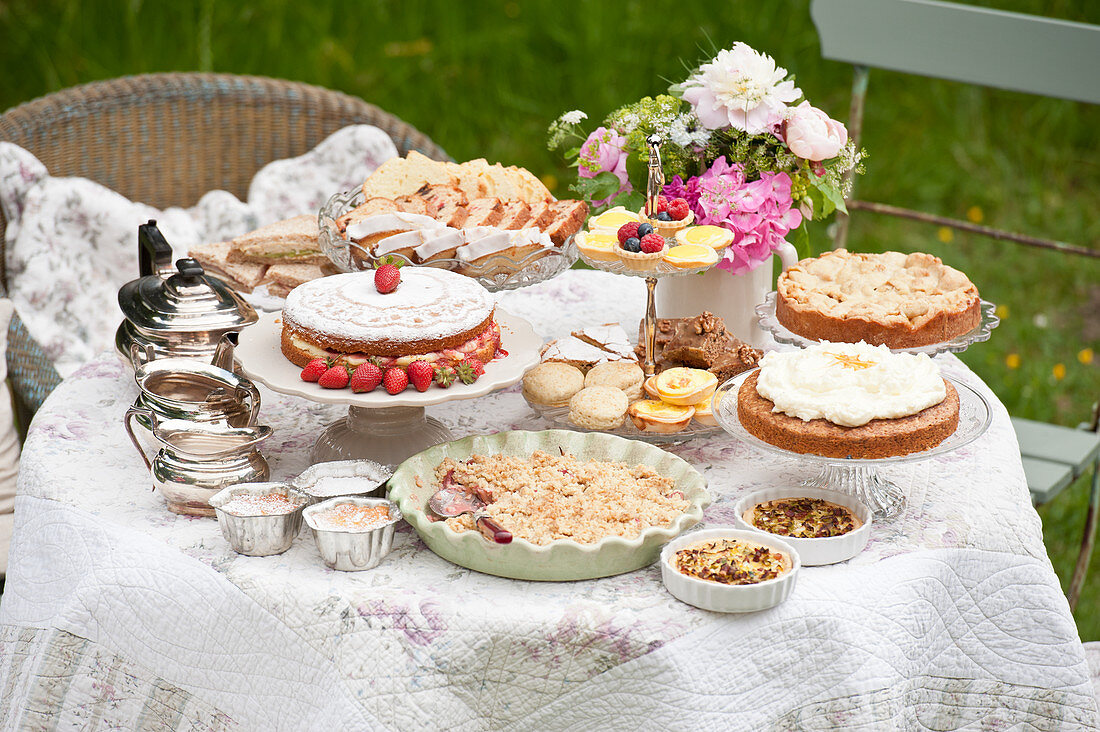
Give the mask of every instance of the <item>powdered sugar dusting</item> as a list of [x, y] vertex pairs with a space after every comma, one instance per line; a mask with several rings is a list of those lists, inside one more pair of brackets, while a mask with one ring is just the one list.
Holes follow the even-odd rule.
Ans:
[[475, 328], [491, 314], [494, 304], [491, 294], [473, 279], [443, 269], [404, 267], [401, 271], [401, 282], [393, 293], [381, 294], [375, 288], [373, 271], [347, 273], [317, 279], [295, 288], [287, 297], [283, 311], [284, 321], [302, 328], [325, 333], [334, 337], [362, 340], [406, 340], [444, 338]]

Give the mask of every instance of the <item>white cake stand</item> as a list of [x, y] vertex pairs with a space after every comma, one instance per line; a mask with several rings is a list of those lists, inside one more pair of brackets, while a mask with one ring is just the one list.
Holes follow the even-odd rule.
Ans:
[[871, 509], [876, 519], [884, 519], [894, 516], [904, 508], [906, 498], [901, 488], [877, 471], [880, 467], [931, 458], [967, 445], [985, 432], [991, 422], [991, 410], [985, 398], [969, 386], [952, 379], [948, 379], [958, 392], [960, 403], [959, 425], [954, 433], [936, 447], [926, 451], [895, 457], [876, 459], [847, 459], [792, 452], [766, 442], [749, 433], [740, 422], [737, 410], [738, 392], [742, 382], [758, 369], [751, 369], [720, 385], [713, 398], [713, 413], [717, 421], [729, 434], [762, 450], [799, 459], [809, 464], [820, 466], [820, 473], [802, 482], [805, 487], [828, 489], [854, 496]]
[[390, 395], [380, 386], [370, 393], [354, 393], [349, 389], [327, 389], [300, 379], [301, 370], [282, 355], [280, 344], [281, 312], [265, 313], [257, 323], [242, 331], [235, 353], [246, 376], [265, 385], [274, 391], [328, 404], [348, 404], [348, 416], [328, 425], [311, 451], [311, 463], [366, 458], [385, 465], [396, 465], [408, 457], [434, 445], [452, 440], [453, 436], [443, 423], [425, 415], [425, 407], [450, 401], [480, 397], [520, 381], [526, 371], [538, 363], [541, 341], [528, 322], [496, 308], [495, 319], [501, 330], [501, 349], [509, 355], [485, 365], [485, 374], [469, 386], [458, 381], [446, 390], [435, 385], [422, 393], [410, 387], [400, 394]]

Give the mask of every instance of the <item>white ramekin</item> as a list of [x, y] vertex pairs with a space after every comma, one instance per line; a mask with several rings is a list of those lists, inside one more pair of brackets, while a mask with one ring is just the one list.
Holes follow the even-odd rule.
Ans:
[[[834, 491], [804, 487], [772, 487], [746, 494], [735, 505], [735, 525], [739, 528], [767, 536], [774, 536], [789, 544], [799, 552], [803, 566], [815, 566], [838, 563], [852, 558], [864, 549], [869, 539], [873, 513], [855, 497]], [[822, 499], [849, 508], [863, 522], [860, 528], [840, 536], [816, 538], [797, 538], [768, 533], [747, 523], [742, 518], [745, 512], [755, 505], [767, 501], [801, 497]]]
[[[787, 543], [763, 532], [742, 530], [732, 527], [717, 527], [688, 533], [673, 539], [662, 550], [660, 561], [663, 581], [669, 592], [677, 599], [705, 610], [720, 612], [753, 612], [773, 607], [784, 601], [793, 590], [801, 564], [798, 552]], [[792, 569], [774, 579], [747, 585], [729, 585], [697, 578], [682, 573], [672, 563], [676, 552], [690, 545], [716, 539], [735, 539], [753, 542], [787, 554], [792, 560]]]

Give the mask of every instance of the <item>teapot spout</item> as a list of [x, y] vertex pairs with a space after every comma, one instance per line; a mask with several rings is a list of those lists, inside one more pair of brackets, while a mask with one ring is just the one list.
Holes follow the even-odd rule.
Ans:
[[236, 332], [227, 332], [221, 336], [217, 344], [211, 363], [215, 366], [231, 372], [233, 371], [234, 351], [237, 344], [239, 334]]

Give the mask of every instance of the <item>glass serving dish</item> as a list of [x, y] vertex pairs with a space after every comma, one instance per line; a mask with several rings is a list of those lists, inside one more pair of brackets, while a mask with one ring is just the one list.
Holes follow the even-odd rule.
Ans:
[[628, 415], [621, 427], [610, 430], [594, 430], [576, 425], [569, 420], [569, 406], [551, 406], [539, 404], [527, 400], [530, 407], [538, 414], [558, 427], [575, 431], [608, 434], [644, 441], [655, 444], [674, 444], [681, 443], [700, 436], [712, 436], [723, 433], [722, 427], [704, 425], [693, 419], [684, 429], [673, 433], [659, 433], [640, 430], [636, 428]]
[[[972, 344], [989, 340], [993, 329], [1000, 323], [1000, 318], [995, 314], [996, 306], [992, 303], [980, 300], [981, 320], [976, 328], [949, 341], [919, 347], [891, 349], [896, 352], [923, 353], [932, 356], [947, 352], [963, 352]], [[771, 334], [777, 343], [797, 346], [803, 348], [814, 345], [820, 341], [795, 334], [779, 322], [776, 313], [776, 301], [777, 293], [773, 290], [766, 295], [764, 302], [756, 306], [755, 310], [760, 327]]]
[[[473, 278], [491, 292], [516, 289], [545, 281], [570, 268], [577, 261], [577, 252], [568, 239], [562, 246], [540, 249], [518, 260], [503, 254], [492, 256], [476, 264], [453, 259], [439, 259], [431, 261], [431, 266], [455, 270]], [[336, 226], [336, 219], [364, 203], [365, 197], [361, 188], [331, 196], [319, 212], [319, 238], [321, 249], [334, 265], [343, 272], [375, 268], [376, 260], [371, 254], [345, 238]], [[389, 254], [389, 257], [402, 260], [411, 265], [415, 263], [400, 255]]]
[[933, 458], [971, 443], [986, 431], [991, 421], [991, 409], [985, 397], [970, 387], [950, 377], [946, 378], [957, 390], [960, 403], [959, 422], [955, 432], [938, 445], [929, 450], [892, 457], [873, 459], [849, 459], [793, 452], [771, 444], [749, 433], [740, 422], [737, 409], [738, 391], [743, 381], [758, 369], [752, 369], [732, 378], [719, 386], [712, 399], [713, 413], [720, 426], [731, 436], [765, 451], [798, 459], [808, 464], [821, 467], [819, 474], [801, 483], [806, 487], [833, 490], [854, 496], [870, 508], [877, 519], [889, 518], [903, 510], [906, 500], [903, 490], [879, 472], [880, 468], [896, 464]]

